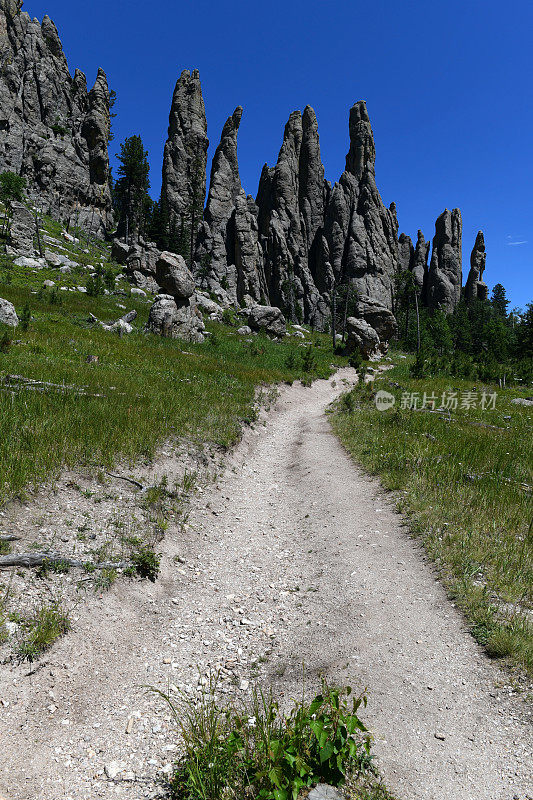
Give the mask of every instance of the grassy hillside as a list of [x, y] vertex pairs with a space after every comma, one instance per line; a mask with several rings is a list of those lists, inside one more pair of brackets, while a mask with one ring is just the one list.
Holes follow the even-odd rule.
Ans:
[[[210, 323], [211, 338], [201, 345], [163, 339], [141, 332], [149, 311], [150, 299], [112, 295], [94, 297], [78, 292], [50, 290], [35, 292], [46, 277], [58, 281], [57, 269], [34, 271], [14, 266], [5, 257], [0, 265], [0, 296], [14, 303], [19, 315], [27, 304], [33, 318], [27, 330], [4, 331], [0, 353], [0, 502], [54, 475], [61, 466], [91, 461], [109, 465], [118, 458], [134, 459], [152, 454], [159, 443], [172, 436], [212, 442], [227, 447], [238, 439], [243, 423], [254, 418], [254, 397], [258, 386], [305, 377], [330, 375], [333, 355], [327, 336], [311, 335], [307, 345], [297, 338], [274, 344], [266, 337], [241, 337], [234, 328]], [[124, 307], [138, 310], [135, 333], [121, 338], [89, 324], [90, 311], [101, 320], [113, 320], [125, 313]], [[66, 386], [16, 387], [8, 375]], [[98, 363], [87, 363], [88, 356], [97, 356]]]
[[[385, 486], [399, 493], [399, 507], [408, 513], [413, 531], [422, 538], [427, 550], [436, 562], [451, 594], [470, 620], [473, 633], [492, 655], [510, 657], [512, 662], [533, 672], [533, 628], [531, 622], [533, 606], [533, 448], [533, 409], [510, 402], [519, 392], [454, 378], [425, 378], [417, 381], [409, 377], [408, 361], [404, 359], [402, 365], [374, 380], [374, 389], [358, 387], [341, 401], [332, 418], [333, 427], [351, 454], [369, 471], [380, 476]], [[403, 394], [418, 393], [420, 407], [424, 392], [437, 395], [435, 414], [401, 407]], [[395, 407], [385, 411], [377, 411], [373, 396], [380, 388], [395, 395]], [[458, 394], [458, 409], [438, 412], [442, 394], [454, 391]], [[480, 408], [483, 390], [488, 394], [497, 392], [495, 409]], [[461, 408], [463, 392], [475, 392], [477, 408]]]

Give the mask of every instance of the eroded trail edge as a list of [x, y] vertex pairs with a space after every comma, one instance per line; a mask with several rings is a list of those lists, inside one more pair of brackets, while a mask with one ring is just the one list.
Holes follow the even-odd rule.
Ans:
[[28, 667], [0, 666], [0, 794], [10, 800], [111, 797], [145, 798], [164, 794], [156, 779], [170, 769], [176, 746], [168, 715], [153, 695], [144, 694], [143, 686], [175, 687], [191, 693], [209, 668], [221, 669], [221, 693], [245, 693], [253, 676], [289, 696], [300, 689], [303, 661], [310, 690], [321, 672], [336, 681], [370, 690], [366, 719], [375, 736], [375, 750], [388, 785], [404, 800], [499, 800], [526, 799], [531, 782], [527, 756], [533, 745], [523, 702], [500, 688], [506, 677], [481, 653], [440, 584], [379, 483], [359, 471], [332, 433], [324, 410], [354, 375], [347, 369], [329, 381], [283, 389], [273, 411], [246, 434], [217, 483], [199, 494], [186, 531], [169, 531], [163, 545], [162, 578], [155, 584], [117, 585], [94, 604], [81, 607], [75, 629], [47, 655], [41, 668], [28, 678]]

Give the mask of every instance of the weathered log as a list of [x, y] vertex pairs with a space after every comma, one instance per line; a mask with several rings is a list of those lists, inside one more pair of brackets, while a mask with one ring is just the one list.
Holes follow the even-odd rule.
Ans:
[[93, 563], [89, 561], [83, 561], [62, 556], [57, 553], [18, 553], [0, 556], [0, 568], [5, 567], [22, 567], [29, 568], [40, 567], [44, 565], [66, 564], [70, 567], [77, 568], [83, 568], [87, 565], [90, 565], [91, 569], [124, 569], [133, 565], [128, 562], [107, 562]]
[[21, 537], [20, 537], [13, 535], [0, 535], [0, 542], [6, 542], [19, 541]]

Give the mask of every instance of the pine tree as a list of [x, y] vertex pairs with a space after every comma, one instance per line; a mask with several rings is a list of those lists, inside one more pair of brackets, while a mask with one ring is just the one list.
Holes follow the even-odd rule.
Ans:
[[507, 307], [510, 301], [506, 298], [506, 291], [502, 284], [498, 283], [494, 287], [492, 291], [491, 302], [493, 307], [501, 316], [506, 317], [507, 315]]
[[127, 138], [120, 146], [121, 153], [117, 155], [119, 163], [118, 173], [119, 177], [114, 186], [114, 200], [119, 222], [118, 227], [119, 235], [125, 236], [128, 241], [137, 239], [145, 225], [146, 212], [151, 202], [147, 191], [150, 188], [148, 154], [145, 150], [140, 136], [135, 135]]

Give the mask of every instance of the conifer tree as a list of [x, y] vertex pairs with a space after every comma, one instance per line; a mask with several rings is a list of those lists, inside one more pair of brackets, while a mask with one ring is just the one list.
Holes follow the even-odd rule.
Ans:
[[127, 138], [120, 146], [120, 152], [117, 156], [119, 163], [118, 173], [119, 177], [114, 186], [114, 200], [118, 218], [118, 232], [129, 241], [135, 241], [144, 229], [148, 210], [151, 204], [148, 192], [150, 188], [148, 154], [145, 150], [140, 136], [135, 135]]

